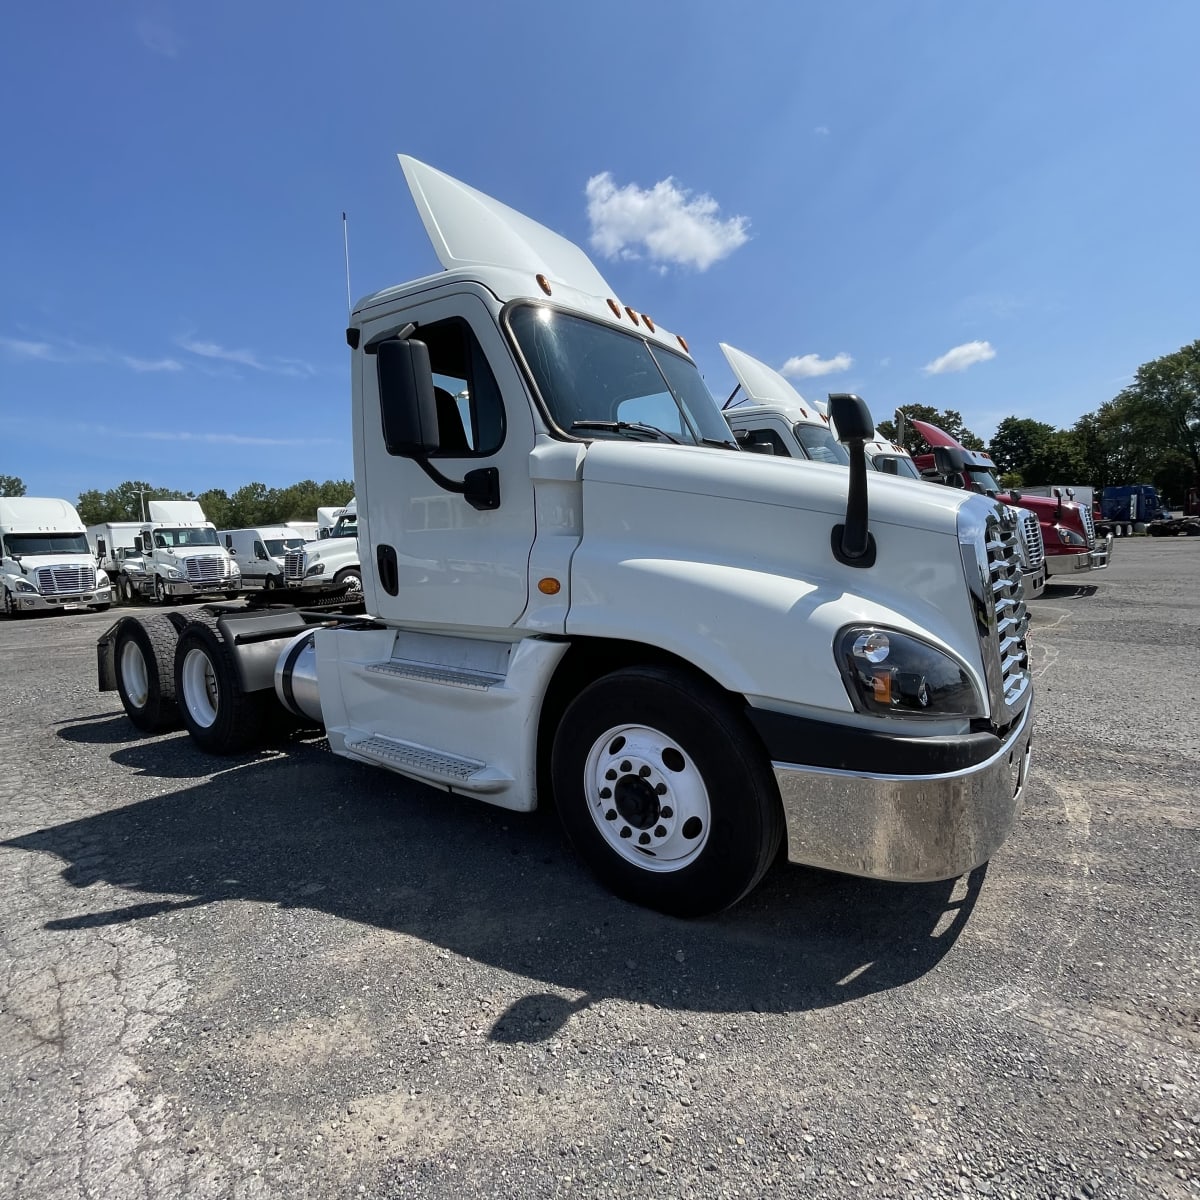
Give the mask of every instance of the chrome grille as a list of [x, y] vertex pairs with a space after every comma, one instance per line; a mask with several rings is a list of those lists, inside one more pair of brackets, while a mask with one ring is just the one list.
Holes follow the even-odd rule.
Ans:
[[1025, 568], [1029, 571], [1034, 571], [1042, 565], [1045, 557], [1044, 545], [1038, 516], [1027, 510], [1020, 511], [1019, 526], [1024, 555]]
[[224, 578], [224, 559], [217, 555], [200, 555], [187, 558], [185, 562], [185, 572], [187, 580], [194, 585], [202, 585], [218, 583]]
[[1087, 540], [1088, 549], [1094, 549], [1096, 540], [1094, 520], [1090, 505], [1086, 504], [1079, 504], [1079, 508]]
[[995, 625], [995, 647], [999, 657], [999, 676], [1005, 704], [1009, 711], [1014, 711], [1029, 685], [1030, 681], [1026, 633], [1029, 620], [1025, 603], [1018, 550], [1016, 522], [993, 517], [987, 523], [985, 544]]
[[302, 549], [287, 552], [284, 557], [284, 569], [285, 579], [288, 584], [298, 584], [303, 581], [306, 564], [306, 553]]
[[77, 595], [95, 590], [96, 572], [95, 567], [83, 565], [63, 565], [38, 568], [36, 572], [36, 581], [38, 589], [43, 596]]

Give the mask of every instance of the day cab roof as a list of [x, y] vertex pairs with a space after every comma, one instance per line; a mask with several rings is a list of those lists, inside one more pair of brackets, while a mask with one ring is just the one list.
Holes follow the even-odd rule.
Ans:
[[611, 287], [583, 250], [566, 238], [503, 203], [414, 158], [402, 154], [397, 155], [416, 207], [444, 272], [378, 291], [358, 301], [352, 317], [352, 328], [372, 319], [375, 310], [392, 306], [398, 300], [458, 281], [485, 286], [501, 303], [523, 299], [548, 303], [630, 331], [687, 355], [687, 342], [662, 328], [653, 319], [622, 304]]

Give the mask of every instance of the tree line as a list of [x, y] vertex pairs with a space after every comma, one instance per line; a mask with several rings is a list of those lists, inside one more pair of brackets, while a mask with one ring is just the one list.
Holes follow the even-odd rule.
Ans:
[[198, 493], [159, 488], [141, 481], [127, 481], [108, 491], [93, 489], [80, 493], [76, 507], [85, 525], [142, 520], [150, 500], [197, 500], [208, 518], [219, 530], [279, 524], [292, 520], [314, 521], [317, 507], [344, 507], [354, 495], [354, 483], [347, 480], [328, 480], [322, 483], [305, 480], [283, 488], [270, 488], [259, 482], [249, 483], [230, 494], [219, 488]]
[[[1132, 383], [1096, 411], [1082, 415], [1073, 426], [1064, 430], [1032, 418], [1006, 417], [987, 446], [1006, 488], [1076, 482], [1100, 489], [1114, 484], [1152, 483], [1167, 497], [1182, 497], [1190, 487], [1200, 485], [1200, 340], [1139, 367]], [[985, 449], [984, 442], [964, 426], [960, 412], [917, 405], [905, 407], [906, 417], [936, 424], [971, 449]], [[908, 425], [904, 444], [912, 454], [928, 452], [923, 438]], [[895, 422], [885, 421], [878, 426], [886, 438], [895, 439]]]

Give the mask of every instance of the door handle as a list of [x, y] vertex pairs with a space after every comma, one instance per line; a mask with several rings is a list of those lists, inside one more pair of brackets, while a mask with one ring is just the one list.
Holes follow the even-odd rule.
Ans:
[[380, 544], [376, 551], [377, 575], [381, 586], [388, 595], [394, 596], [398, 595], [399, 586], [398, 581], [398, 565], [396, 551], [391, 545]]

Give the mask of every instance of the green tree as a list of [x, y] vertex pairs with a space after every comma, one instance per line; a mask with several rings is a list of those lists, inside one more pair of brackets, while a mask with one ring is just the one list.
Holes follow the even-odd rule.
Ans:
[[[930, 450], [923, 436], [912, 427], [911, 422], [915, 419], [937, 426], [968, 449], [984, 450], [984, 442], [965, 426], [961, 414], [956, 410], [937, 410], [927, 405], [913, 404], [905, 406], [903, 410], [906, 419], [904, 445], [913, 455], [926, 453]], [[896, 424], [894, 420], [886, 420], [878, 423], [878, 429], [886, 439], [895, 441]]]
[[[77, 510], [85, 524], [125, 521], [139, 521], [149, 514], [148, 505], [151, 500], [179, 500], [192, 498], [186, 493], [171, 489], [157, 488], [143, 481], [126, 481], [103, 493], [94, 489], [80, 493]], [[147, 506], [143, 515], [143, 503]]]
[[[1160, 458], [1173, 451], [1182, 456], [1190, 463], [1194, 481], [1200, 481], [1200, 340], [1138, 367], [1134, 382], [1116, 398], [1124, 403], [1131, 425], [1140, 437], [1158, 448]], [[1128, 482], [1143, 482], [1134, 478]]]
[[26, 495], [26, 488], [24, 483], [19, 477], [12, 475], [0, 474], [0, 497], [18, 497]]

